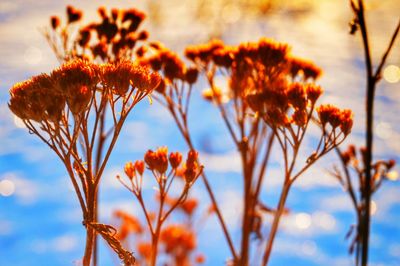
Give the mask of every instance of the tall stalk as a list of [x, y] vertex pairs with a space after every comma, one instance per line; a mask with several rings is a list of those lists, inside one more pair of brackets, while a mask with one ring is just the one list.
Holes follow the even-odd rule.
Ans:
[[358, 0], [357, 5], [354, 0], [351, 0], [350, 3], [356, 19], [355, 18], [354, 24], [360, 28], [364, 52], [366, 75], [366, 101], [365, 105], [366, 111], [366, 135], [365, 140], [366, 150], [364, 159], [365, 175], [365, 183], [364, 188], [361, 192], [361, 206], [363, 206], [361, 213], [359, 226], [361, 242], [361, 254], [360, 252], [361, 259], [356, 258], [363, 266], [368, 265], [369, 244], [370, 228], [371, 221], [370, 212], [372, 189], [371, 187], [373, 154], [374, 118], [374, 106], [376, 87], [377, 84], [381, 78], [381, 71], [392, 48], [400, 28], [400, 20], [393, 34], [390, 42], [378, 66], [374, 72], [370, 49], [368, 29], [365, 19], [365, 9], [363, 0]]

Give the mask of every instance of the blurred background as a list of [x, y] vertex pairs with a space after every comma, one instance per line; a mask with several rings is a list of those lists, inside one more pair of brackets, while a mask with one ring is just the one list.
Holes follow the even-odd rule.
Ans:
[[[96, 11], [99, 6], [122, 8], [136, 7], [149, 14], [143, 26], [150, 32], [150, 40], [158, 40], [181, 55], [185, 46], [219, 38], [232, 45], [248, 41], [256, 41], [263, 35], [290, 44], [294, 55], [312, 60], [325, 71], [319, 82], [326, 91], [319, 103], [331, 103], [355, 111], [355, 123], [353, 132], [344, 145], [349, 144], [363, 145], [365, 117], [364, 106], [365, 79], [363, 53], [360, 37], [350, 35], [348, 23], [353, 17], [347, 0], [228, 0], [104, 1], [0, 0], [0, 254], [0, 265], [73, 265], [82, 257], [85, 237], [79, 206], [63, 167], [54, 154], [36, 137], [30, 134], [8, 109], [9, 89], [14, 83], [53, 69], [59, 64], [39, 30], [49, 24], [49, 15], [58, 15], [65, 19], [65, 8], [69, 3], [84, 11], [84, 22], [97, 19]], [[345, 236], [355, 217], [348, 195], [343, 192], [338, 182], [328, 172], [338, 159], [332, 152], [298, 180], [287, 200], [291, 213], [284, 217], [276, 241], [270, 265], [353, 265]], [[113, 224], [112, 213], [118, 209], [134, 214], [141, 214], [134, 198], [116, 180], [115, 176], [122, 173], [125, 162], [141, 159], [145, 151], [167, 145], [171, 151], [186, 151], [186, 147], [170, 116], [160, 105], [142, 101], [133, 111], [122, 132], [103, 179], [100, 194], [100, 221]], [[200, 94], [205, 87], [197, 86], [191, 108], [190, 126], [201, 157], [234, 238], [238, 243], [241, 205], [240, 198], [240, 160], [214, 107], [201, 99]], [[400, 42], [397, 41], [387, 62], [382, 81], [378, 84], [375, 114], [375, 159], [394, 159], [400, 163]], [[374, 197], [370, 260], [372, 265], [400, 265], [400, 185], [394, 173], [392, 182], [387, 182]], [[377, 62], [385, 49], [398, 20], [400, 5], [398, 0], [367, 0], [367, 17], [371, 39], [373, 59]], [[229, 253], [219, 226], [214, 218], [209, 218], [199, 232], [198, 250], [206, 254], [206, 265], [223, 265]], [[279, 168], [280, 157], [277, 153], [263, 189], [265, 201], [275, 207], [281, 178]], [[103, 243], [100, 247], [100, 265], [115, 265], [116, 259]], [[198, 182], [191, 193], [203, 203], [200, 208], [204, 210], [209, 203], [202, 184]], [[148, 193], [154, 193], [149, 185]]]

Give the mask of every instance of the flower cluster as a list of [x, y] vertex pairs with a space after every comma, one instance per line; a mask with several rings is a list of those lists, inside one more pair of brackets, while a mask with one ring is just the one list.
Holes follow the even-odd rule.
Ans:
[[134, 8], [131, 9], [121, 10], [114, 8], [109, 11], [104, 7], [100, 7], [98, 11], [101, 21], [90, 23], [79, 28], [77, 35], [73, 40], [68, 39], [72, 36], [70, 30], [70, 26], [81, 20], [83, 12], [72, 6], [67, 6], [67, 24], [62, 28], [60, 18], [56, 16], [50, 17], [50, 23], [52, 32], [46, 32], [45, 35], [51, 44], [53, 49], [57, 50], [56, 55], [59, 51], [55, 41], [55, 36], [59, 36], [62, 42], [66, 43], [72, 41], [73, 45], [69, 50], [65, 50], [63, 60], [73, 58], [88, 58], [88, 56], [94, 59], [98, 58], [104, 61], [118, 61], [122, 59], [130, 59], [134, 56], [133, 52], [138, 42], [145, 41], [149, 37], [149, 33], [144, 30], [137, 32], [146, 15], [142, 12]]
[[[156, 179], [157, 183], [162, 184], [163, 188], [168, 181], [172, 183], [172, 179], [176, 176], [182, 176], [184, 179], [187, 187], [190, 187], [202, 172], [202, 166], [198, 166], [198, 153], [193, 150], [189, 151], [187, 157], [185, 164], [181, 165], [182, 159], [182, 154], [178, 152], [171, 152], [168, 156], [168, 151], [167, 147], [159, 147], [156, 151], [150, 150], [147, 151], [144, 156], [144, 161], [138, 160], [133, 163], [131, 162], [126, 163], [124, 169], [126, 176], [131, 180], [133, 185], [132, 189], [138, 196], [141, 192], [142, 186], [142, 179], [144, 174], [145, 166], [153, 173]], [[168, 174], [167, 172], [170, 165], [171, 168]]]
[[[131, 95], [136, 88], [138, 92], [146, 94], [150, 93], [160, 83], [160, 78], [157, 73], [152, 73], [146, 68], [125, 61], [118, 63], [110, 63], [98, 65], [82, 60], [75, 60], [64, 64], [60, 67], [56, 69], [50, 74], [43, 74], [33, 77], [26, 81], [15, 84], [10, 90], [11, 99], [9, 105], [10, 109], [19, 117], [24, 120], [33, 120], [39, 122], [46, 121], [58, 123], [65, 112], [65, 105], [75, 115], [80, 115], [84, 113], [88, 110], [89, 104], [97, 91], [101, 91], [105, 95], [109, 95], [112, 100], [112, 93], [121, 96]], [[131, 88], [130, 92], [127, 91]]]
[[184, 226], [176, 224], [172, 224], [167, 226], [161, 231], [160, 238], [161, 242], [164, 246], [166, 253], [174, 256], [177, 263], [176, 265], [186, 265], [184, 263], [188, 254], [195, 250], [197, 245], [196, 240], [196, 235], [191, 231], [186, 229]]
[[[356, 216], [357, 224], [351, 226], [346, 238], [350, 240], [349, 252], [352, 253], [360, 248], [362, 241], [362, 218], [365, 212], [368, 212], [367, 207], [363, 202], [362, 197], [365, 193], [367, 185], [366, 172], [367, 159], [365, 146], [358, 149], [353, 145], [349, 145], [347, 149], [343, 152], [337, 149], [342, 165], [342, 170], [335, 165], [331, 174], [337, 179], [343, 188], [348, 194], [352, 203]], [[385, 181], [395, 181], [398, 177], [398, 173], [392, 169], [396, 164], [394, 160], [378, 160], [371, 164], [371, 178], [370, 185], [371, 197], [375, 194]], [[369, 212], [374, 213], [371, 206]], [[354, 254], [358, 256], [358, 251]]]
[[[163, 224], [174, 210], [179, 209], [190, 219], [197, 208], [197, 200], [193, 199], [187, 199], [189, 190], [202, 171], [202, 167], [198, 165], [198, 153], [193, 150], [188, 151], [186, 162], [182, 165], [182, 154], [178, 152], [172, 152], [168, 154], [168, 150], [165, 146], [154, 151], [150, 150], [145, 153], [144, 157], [144, 161], [140, 160], [126, 163], [124, 170], [126, 175], [129, 179], [129, 183], [125, 183], [120, 176], [117, 176], [118, 180], [129, 190], [132, 192], [137, 199], [144, 213], [149, 231], [151, 234], [151, 244], [146, 240], [139, 242], [138, 248], [140, 256], [139, 261], [143, 260], [151, 265], [156, 265], [158, 251], [158, 243], [161, 242], [165, 247], [164, 251], [175, 263], [175, 265], [187, 265], [191, 253], [196, 247], [196, 235], [186, 226], [170, 226], [163, 229]], [[144, 177], [145, 167], [153, 174], [157, 185], [158, 215], [148, 211], [147, 203], [143, 202], [142, 187]], [[131, 233], [137, 236], [141, 235], [143, 231], [141, 226], [137, 219], [118, 212], [114, 215], [122, 220], [119, 236], [122, 241]], [[172, 186], [176, 186], [174, 181], [177, 176], [182, 177], [185, 184], [178, 196], [170, 196]], [[150, 182], [147, 178], [144, 182]]]
[[152, 55], [142, 59], [142, 64], [149, 66], [155, 71], [158, 71], [163, 74], [164, 78], [164, 82], [158, 87], [157, 91], [161, 93], [165, 93], [166, 86], [168, 86], [178, 81], [192, 85], [197, 81], [198, 73], [197, 68], [191, 67], [188, 68], [179, 56], [175, 53], [169, 50], [159, 43], [151, 43], [149, 47], [151, 48], [153, 53]]
[[[197, 265], [205, 263], [205, 258], [203, 254], [196, 252], [197, 248], [197, 237], [191, 223], [187, 224], [181, 223], [170, 223], [161, 229], [158, 240], [160, 244], [160, 248], [157, 253], [159, 257], [172, 265]], [[136, 217], [121, 211], [116, 211], [113, 216], [120, 221], [120, 224], [117, 236], [120, 241], [126, 245], [128, 245], [128, 238], [131, 237], [135, 238], [137, 252], [136, 257], [136, 261], [137, 265], [146, 265], [150, 264], [153, 251], [153, 247], [151, 241], [149, 243], [149, 239], [148, 231], [141, 230], [143, 227], [140, 222]]]
[[[222, 41], [214, 40], [204, 44], [186, 47], [185, 55], [207, 78], [210, 88], [203, 92], [203, 97], [216, 105], [229, 132], [240, 153], [244, 167], [243, 174], [245, 184], [249, 183], [244, 201], [244, 211], [247, 215], [243, 218], [242, 249], [237, 264], [246, 264], [248, 257], [248, 239], [253, 227], [261, 228], [260, 222], [250, 214], [255, 213], [259, 195], [264, 172], [273, 140], [277, 140], [283, 153], [284, 171], [285, 181], [283, 191], [289, 191], [291, 184], [311, 165], [319, 158], [341, 143], [350, 132], [353, 123], [352, 112], [348, 110], [341, 110], [330, 105], [315, 106], [323, 91], [314, 81], [322, 74], [321, 69], [311, 62], [291, 55], [288, 44], [279, 43], [269, 39], [263, 38], [256, 42], [244, 43], [237, 46], [225, 45]], [[319, 143], [304, 165], [297, 170], [295, 166], [298, 153], [308, 127], [311, 121], [316, 123], [322, 130]], [[286, 199], [287, 192], [281, 194], [281, 203], [274, 216], [274, 225], [271, 229], [270, 238], [264, 254], [263, 263], [267, 262], [271, 251], [274, 235], [279, 223], [279, 218], [285, 212], [284, 203]], [[260, 152], [265, 153], [259, 174], [246, 170], [257, 168], [254, 162], [261, 161]], [[225, 77], [227, 82], [225, 88], [220, 83], [216, 84], [216, 77]], [[269, 142], [265, 141], [268, 137], [269, 130]], [[233, 256], [235, 251], [231, 248]]]
[[[354, 170], [353, 172], [357, 173], [359, 181], [360, 187], [360, 191], [364, 191], [366, 186], [365, 182], [366, 154], [366, 149], [363, 147], [357, 151], [356, 147], [354, 145], [350, 145], [347, 150], [341, 153], [341, 157], [345, 166]], [[381, 185], [384, 180], [396, 180], [397, 173], [392, 171], [396, 163], [394, 160], [379, 160], [371, 165], [372, 172], [371, 189], [372, 193], [376, 192]], [[346, 187], [346, 181], [344, 176], [337, 171], [335, 175], [343, 186]]]
[[340, 128], [341, 132], [343, 132], [343, 134], [348, 135], [351, 131], [351, 130], [353, 123], [353, 116], [352, 111], [348, 109], [342, 110], [341, 110], [334, 106], [327, 104], [329, 105], [323, 105], [317, 108], [316, 110], [318, 114], [320, 122], [324, 129], [326, 128], [327, 124], [329, 124], [334, 131], [336, 128]]

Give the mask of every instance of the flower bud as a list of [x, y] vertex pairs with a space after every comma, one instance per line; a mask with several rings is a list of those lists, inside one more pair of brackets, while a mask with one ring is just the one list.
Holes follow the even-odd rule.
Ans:
[[135, 166], [132, 162], [128, 162], [127, 164], [126, 162], [124, 169], [125, 173], [129, 178], [130, 179], [132, 180], [135, 176]]
[[179, 166], [182, 160], [182, 154], [178, 152], [174, 152], [176, 153], [170, 153], [169, 157], [169, 161], [172, 168], [175, 169]]

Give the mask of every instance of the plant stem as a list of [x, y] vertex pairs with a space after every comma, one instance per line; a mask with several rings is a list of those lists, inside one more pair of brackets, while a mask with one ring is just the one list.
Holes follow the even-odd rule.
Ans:
[[92, 256], [93, 249], [95, 237], [95, 233], [94, 229], [93, 229], [88, 226], [87, 227], [86, 240], [86, 244], [84, 256], [83, 261], [83, 266], [90, 266], [90, 264]]
[[369, 242], [370, 220], [371, 185], [371, 166], [373, 149], [373, 113], [375, 89], [376, 81], [373, 75], [372, 66], [368, 36], [366, 22], [365, 24], [364, 5], [363, 0], [358, 0], [358, 20], [362, 36], [362, 39], [365, 53], [367, 81], [366, 104], [366, 111], [367, 115], [366, 124], [366, 152], [364, 160], [365, 168], [365, 190], [362, 192], [363, 204], [365, 208], [362, 214], [361, 233], [362, 246], [361, 255], [361, 264], [365, 266], [368, 264], [368, 250]]
[[243, 209], [242, 234], [240, 263], [241, 266], [245, 266], [248, 265], [250, 246], [250, 240], [251, 226], [252, 214], [250, 213], [252, 204], [251, 199], [251, 175], [249, 172], [249, 168], [247, 160], [247, 154], [246, 150], [242, 150], [241, 154], [242, 154], [243, 173], [244, 179], [244, 194]]
[[152, 238], [152, 250], [151, 261], [150, 265], [152, 266], [156, 266], [158, 251], [157, 253], [158, 247], [158, 242], [159, 238], [160, 228], [158, 227], [153, 237]]
[[273, 222], [268, 239], [268, 240], [263, 258], [262, 265], [265, 265], [264, 266], [268, 264], [273, 245], [274, 241], [277, 231], [279, 225], [280, 219], [283, 213], [286, 201], [290, 187], [291, 183], [287, 181], [283, 184], [283, 186], [276, 213], [275, 213]]

